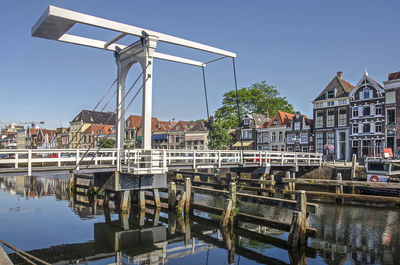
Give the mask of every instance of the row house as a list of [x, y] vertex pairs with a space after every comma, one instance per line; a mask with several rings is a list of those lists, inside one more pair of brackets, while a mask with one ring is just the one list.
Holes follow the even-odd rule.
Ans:
[[323, 153], [330, 156], [336, 160], [344, 160], [348, 161], [350, 157], [350, 100], [349, 96], [354, 87], [352, 84], [344, 80], [342, 76], [342, 72], [338, 72], [337, 74], [313, 101], [313, 109], [314, 131], [315, 136], [314, 143], [316, 152]]
[[296, 112], [290, 121], [290, 125], [287, 127], [286, 134], [286, 150], [290, 152], [314, 152], [313, 129], [313, 122], [307, 116], [300, 113], [301, 112]]
[[244, 115], [240, 124], [236, 131], [236, 138], [237, 142], [231, 148], [242, 149], [253, 150], [257, 148], [257, 130], [261, 128], [271, 120], [267, 109], [264, 114], [256, 114], [258, 113], [246, 114]]
[[57, 145], [56, 144], [56, 130], [43, 129], [39, 128], [38, 129], [34, 128], [27, 128], [26, 131], [26, 148], [29, 149], [55, 149]]
[[68, 144], [69, 138], [69, 132], [68, 128], [60, 127], [56, 129], [56, 148], [59, 149], [65, 148]]
[[111, 125], [93, 124], [86, 129], [84, 135], [82, 135], [83, 139], [82, 143], [82, 147], [86, 149], [87, 148], [96, 148], [100, 147], [101, 140], [104, 139], [112, 139], [115, 143], [116, 139], [116, 130], [115, 125]]
[[385, 139], [384, 129], [385, 125], [384, 111], [385, 105], [385, 90], [380, 84], [370, 77], [366, 71], [355, 87], [350, 93], [350, 102], [351, 116], [350, 120], [351, 132], [350, 136], [352, 148], [350, 153], [358, 155], [356, 157], [376, 156], [380, 155], [383, 150]]
[[[267, 149], [262, 150], [281, 151], [285, 151], [286, 147], [286, 131], [289, 126], [294, 114], [281, 111], [278, 111], [270, 121], [264, 125], [265, 130], [259, 131], [263, 134], [261, 139], [264, 140], [265, 133], [270, 136], [270, 137]], [[265, 149], [265, 142], [263, 142], [264, 146]]]
[[[136, 115], [131, 115], [126, 119], [124, 128], [125, 134], [125, 145], [130, 148], [141, 148], [142, 142], [142, 116]], [[159, 124], [159, 120], [157, 118], [153, 117], [152, 118], [152, 129], [153, 133], [157, 128], [157, 124]]]
[[206, 122], [202, 121], [198, 121], [186, 132], [185, 137], [185, 142], [186, 150], [208, 150], [208, 131], [207, 127]]
[[183, 121], [179, 121], [168, 133], [168, 139], [169, 149], [185, 149], [186, 146], [185, 137], [186, 132], [193, 126], [192, 122]]
[[384, 133], [386, 137], [385, 146], [392, 149], [397, 154], [400, 150], [400, 95], [400, 72], [396, 72], [388, 74], [388, 80], [384, 82], [385, 98], [385, 111], [384, 109], [385, 116], [384, 125], [385, 123]]
[[169, 149], [168, 140], [168, 135], [169, 131], [177, 124], [175, 122], [163, 121], [159, 121], [157, 122], [155, 130], [152, 131], [152, 148], [155, 149]]
[[103, 112], [87, 110], [83, 110], [70, 122], [69, 133], [69, 148], [83, 148], [84, 144], [83, 141], [85, 137], [87, 129], [91, 126], [95, 124], [100, 125], [116, 125], [116, 117], [115, 113], [111, 112]]

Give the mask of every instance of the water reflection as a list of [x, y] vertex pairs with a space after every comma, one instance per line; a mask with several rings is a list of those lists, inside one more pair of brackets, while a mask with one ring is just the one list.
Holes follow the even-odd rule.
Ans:
[[[310, 225], [318, 230], [317, 238], [309, 240], [311, 246], [298, 249], [288, 248], [286, 244], [287, 233], [253, 224], [244, 223], [232, 230], [220, 229], [217, 216], [196, 212], [190, 216], [180, 216], [166, 210], [152, 208], [142, 211], [132, 208], [128, 214], [119, 213], [118, 204], [111, 200], [109, 205], [106, 205], [102, 196], [90, 196], [84, 191], [67, 193], [67, 179], [54, 179], [43, 177], [10, 177], [0, 179], [1, 191], [31, 200], [54, 196], [59, 200], [68, 201], [69, 208], [83, 220], [96, 220], [92, 226], [92, 239], [81, 243], [73, 243], [65, 244], [62, 237], [57, 245], [40, 249], [28, 250], [32, 254], [51, 263], [65, 264], [163, 264], [171, 262], [177, 264], [237, 264], [241, 263], [252, 264], [256, 263], [269, 264], [306, 264], [311, 263], [342, 264], [349, 260], [354, 264], [396, 264], [400, 258], [398, 251], [400, 244], [400, 213], [399, 209], [373, 206], [358, 206], [321, 203], [317, 214], [310, 217]], [[243, 211], [250, 213], [256, 212], [268, 218], [286, 221], [292, 214], [282, 209], [251, 204], [241, 203], [239, 207]], [[209, 205], [222, 206], [225, 198], [205, 197], [197, 197], [196, 200], [206, 200]], [[24, 263], [11, 253], [10, 257], [18, 264]], [[0, 211], [0, 217], [7, 214], [7, 211]], [[15, 206], [9, 205], [11, 210]]]

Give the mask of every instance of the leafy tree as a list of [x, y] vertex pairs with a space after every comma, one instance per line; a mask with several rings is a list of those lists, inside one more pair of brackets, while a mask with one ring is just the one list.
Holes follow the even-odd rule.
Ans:
[[115, 146], [115, 141], [116, 140], [112, 139], [101, 138], [99, 141], [99, 146], [101, 146], [103, 148], [114, 148]]
[[226, 149], [226, 147], [232, 143], [234, 139], [233, 135], [228, 128], [223, 127], [223, 122], [219, 121], [214, 121], [211, 126], [211, 128], [209, 134], [209, 148], [212, 149]]
[[[266, 81], [263, 81], [252, 84], [251, 86], [242, 88], [238, 90], [238, 94], [240, 114], [243, 115], [247, 113], [256, 113], [263, 114], [267, 109], [271, 118], [280, 110], [291, 113], [295, 112], [293, 106], [287, 101], [286, 97], [282, 97], [277, 89], [273, 86], [267, 84]], [[234, 139], [234, 135], [233, 130], [239, 125], [237, 103], [235, 90], [230, 90], [224, 94], [222, 105], [215, 113], [215, 118], [209, 134], [209, 147], [212, 149], [221, 149], [233, 143]]]
[[4, 145], [1, 143], [0, 144], [0, 149], [5, 149]]
[[[238, 90], [239, 106], [241, 115], [248, 113], [257, 113], [262, 114], [266, 110], [268, 110], [271, 117], [276, 114], [278, 110], [293, 113], [295, 108], [287, 101], [286, 97], [282, 97], [277, 89], [273, 86], [267, 84], [266, 81], [253, 83], [250, 87], [245, 87]], [[236, 90], [230, 90], [224, 94], [222, 105], [222, 107], [217, 110], [215, 114], [215, 119], [219, 121], [223, 122], [223, 127], [228, 128], [234, 128], [238, 126], [238, 119], [236, 97]]]

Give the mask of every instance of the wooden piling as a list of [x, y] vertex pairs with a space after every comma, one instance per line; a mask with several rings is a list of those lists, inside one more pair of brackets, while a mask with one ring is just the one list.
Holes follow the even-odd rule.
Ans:
[[[343, 185], [342, 183], [338, 185], [336, 187], [336, 194], [343, 194]], [[338, 181], [342, 181], [342, 177], [341, 173], [337, 173], [336, 180]], [[340, 203], [343, 203], [343, 198], [336, 198], [336, 201]]]
[[183, 179], [182, 174], [178, 173], [177, 175], [176, 173], [176, 179], [178, 179], [182, 180]]
[[201, 182], [200, 176], [199, 175], [195, 175], [193, 178], [193, 182]]
[[292, 220], [291, 227], [288, 238], [288, 245], [293, 247], [297, 247], [298, 246], [306, 243], [305, 228], [303, 220], [305, 219], [305, 218], [301, 212], [295, 211], [294, 213], [293, 211], [293, 216]]
[[355, 154], [353, 154], [352, 159], [351, 177], [352, 180], [355, 179], [356, 175], [356, 167], [357, 155]]
[[[284, 183], [284, 190], [291, 190], [292, 185], [290, 184], [292, 183]], [[290, 172], [288, 171], [286, 171], [286, 178], [289, 179], [290, 179]]]
[[181, 195], [180, 200], [179, 198], [177, 211], [179, 214], [183, 213], [181, 212], [184, 211], [185, 204], [186, 198], [186, 192], [184, 191]]
[[191, 193], [191, 180], [190, 178], [186, 178], [185, 181], [185, 190], [186, 194], [185, 205], [185, 213], [188, 214], [190, 210]]
[[224, 210], [223, 211], [221, 215], [221, 220], [220, 220], [222, 228], [223, 227], [227, 227], [229, 223], [231, 214], [232, 212], [232, 201], [231, 199], [227, 199], [226, 201], [226, 205]]
[[153, 189], [153, 193], [154, 203], [156, 207], [156, 208], [160, 208], [161, 206], [160, 198], [159, 194], [159, 190], [157, 189]]
[[176, 191], [176, 186], [175, 182], [171, 182], [169, 183], [168, 192], [168, 208], [171, 209], [176, 207], [177, 194]]
[[146, 206], [145, 199], [145, 191], [139, 191], [139, 208], [140, 210], [144, 210], [146, 208], [145, 204]]
[[121, 211], [125, 213], [130, 211], [130, 200], [131, 196], [130, 195], [130, 191], [123, 191], [120, 199], [121, 200], [120, 205], [120, 207]]

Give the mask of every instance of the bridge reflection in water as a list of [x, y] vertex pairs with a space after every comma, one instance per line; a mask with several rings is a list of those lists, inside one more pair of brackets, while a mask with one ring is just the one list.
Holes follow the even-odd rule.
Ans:
[[[285, 234], [277, 234], [275, 230], [252, 224], [244, 224], [232, 231], [221, 229], [215, 221], [216, 216], [202, 215], [197, 212], [183, 217], [167, 211], [163, 212], [154, 208], [148, 208], [144, 211], [133, 209], [127, 214], [119, 214], [118, 205], [111, 203], [109, 207], [103, 207], [103, 198], [79, 193], [70, 193], [66, 192], [67, 180], [35, 177], [11, 177], [0, 179], [2, 190], [25, 197], [27, 199], [54, 196], [60, 200], [68, 200], [70, 208], [83, 219], [89, 219], [96, 216], [104, 215], [104, 222], [93, 223], [93, 240], [81, 243], [62, 244], [42, 249], [27, 250], [29, 253], [53, 264], [86, 264], [96, 262], [103, 264], [162, 264], [181, 258], [195, 258], [196, 263], [207, 264], [222, 264], [245, 263], [282, 264], [305, 264], [314, 262], [329, 264], [342, 264], [346, 261], [351, 261], [355, 264], [375, 263], [380, 264], [395, 264], [400, 259], [400, 255], [397, 250], [400, 246], [400, 210], [376, 206], [341, 205], [322, 203], [316, 216], [312, 216], [310, 222], [319, 232], [316, 239], [310, 240], [310, 247], [295, 249], [288, 248], [284, 239]], [[255, 206], [252, 210], [249, 205], [243, 204], [248, 210], [278, 215], [283, 213], [273, 212], [264, 206]], [[17, 264], [24, 264], [16, 255], [10, 253], [10, 258]], [[218, 248], [226, 251], [218, 252], [219, 259], [215, 260], [215, 252]], [[215, 198], [209, 200], [210, 205], [217, 203]], [[214, 259], [209, 258], [209, 253], [213, 253]]]

